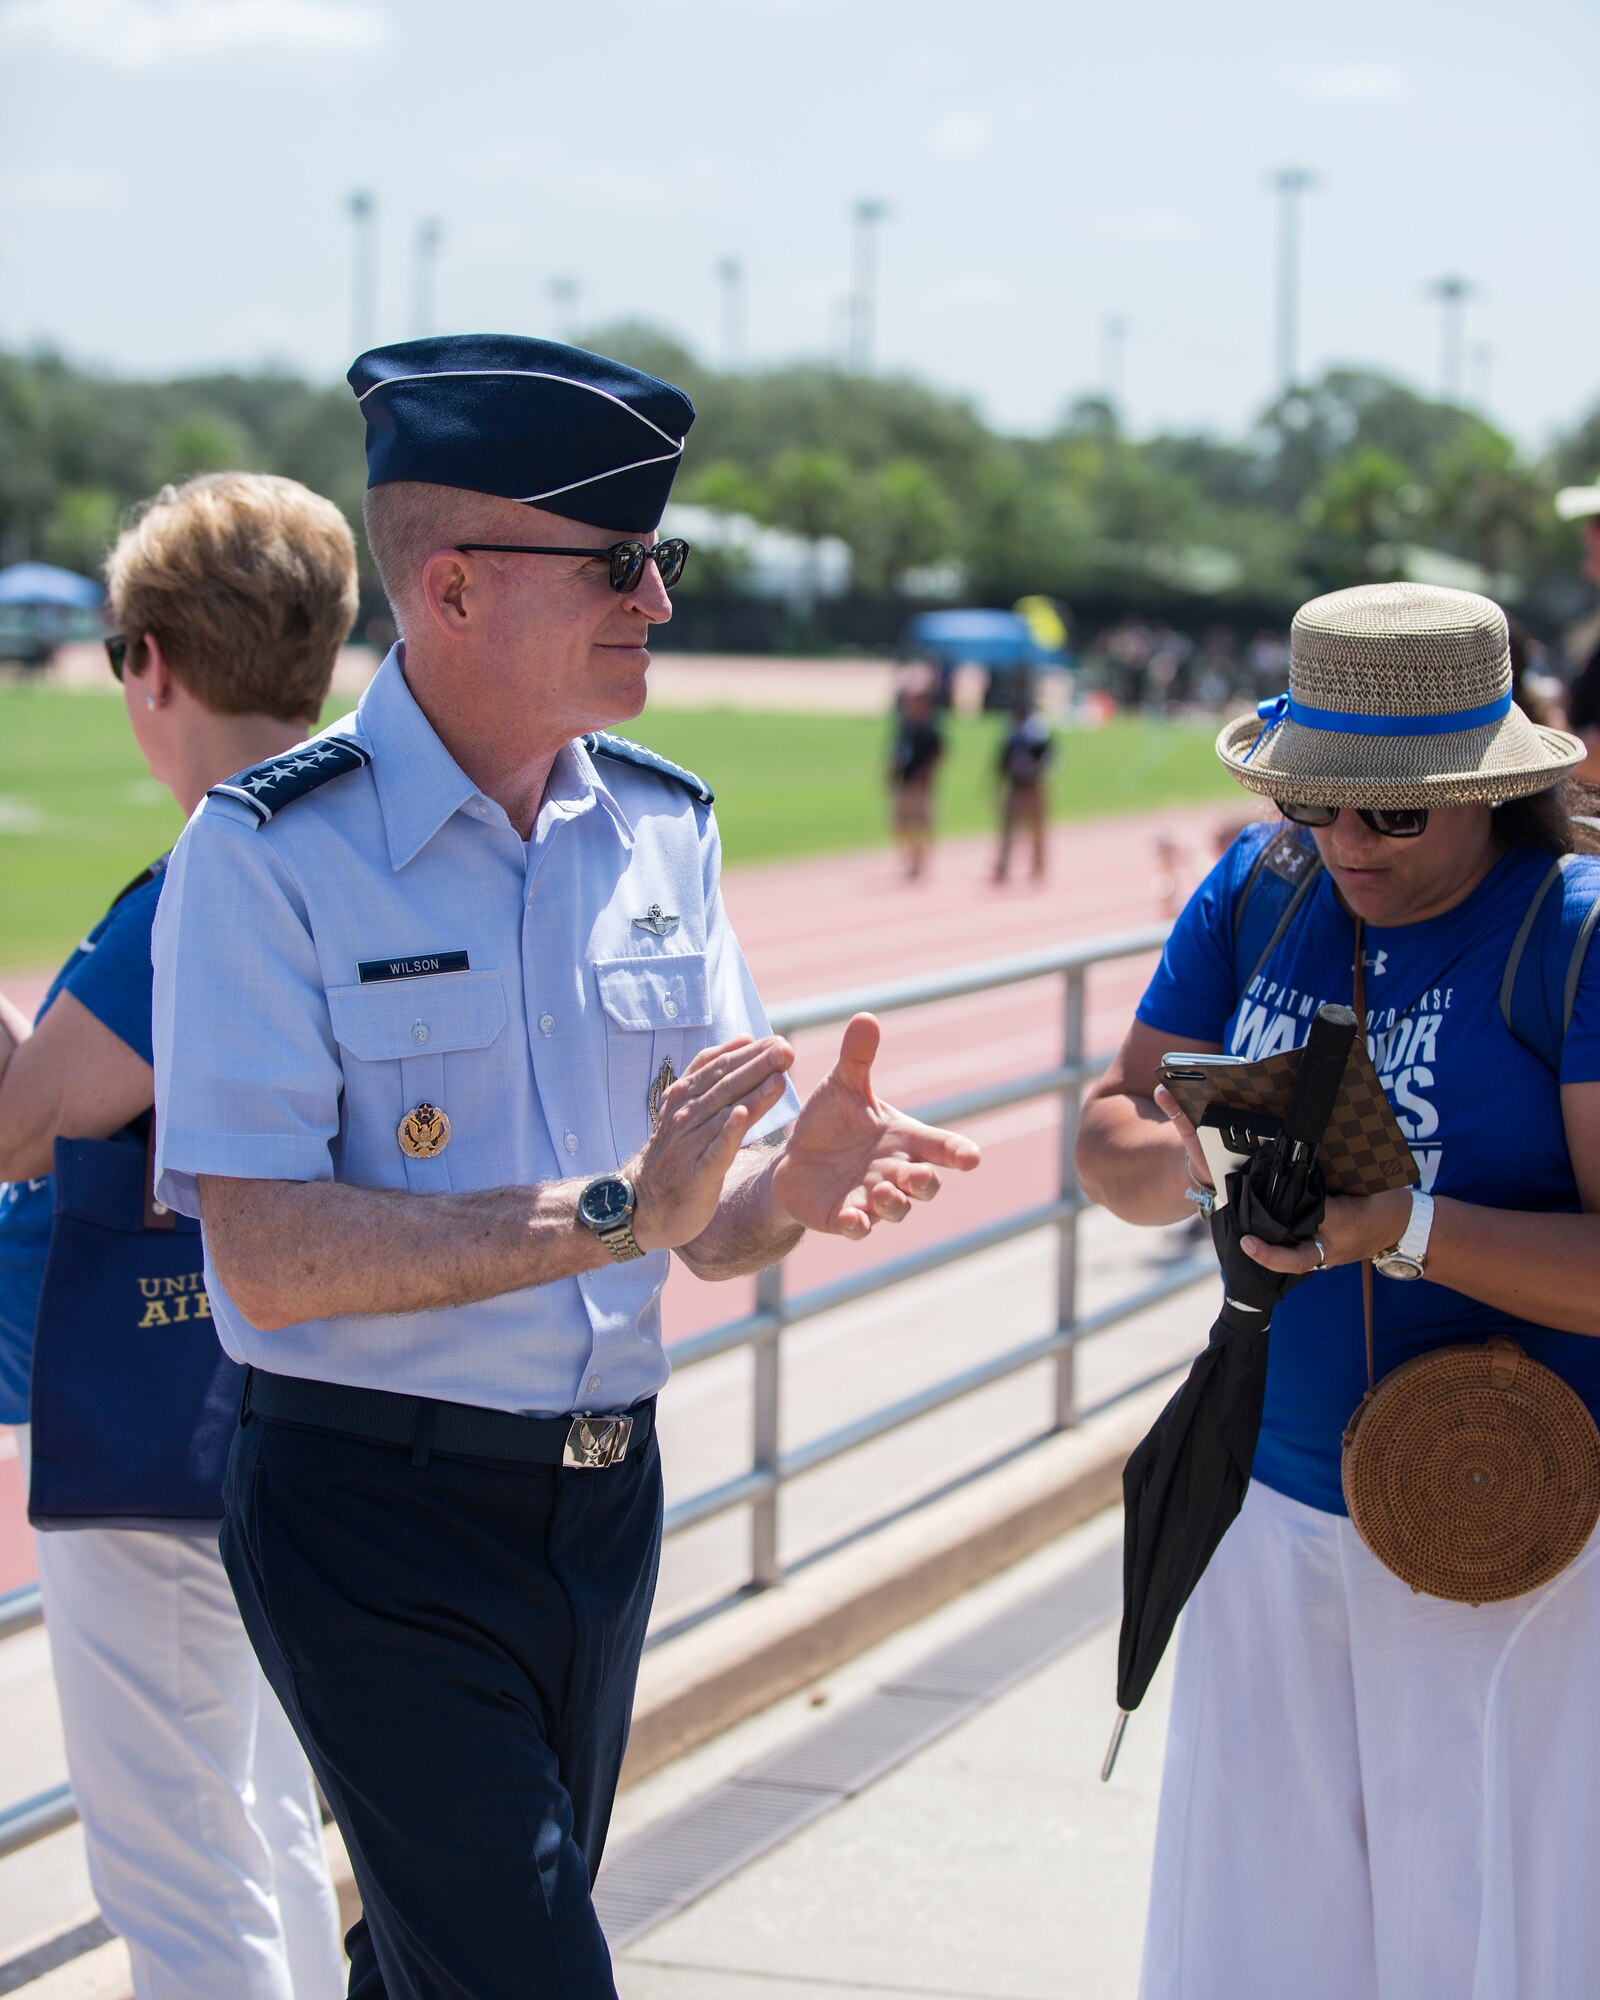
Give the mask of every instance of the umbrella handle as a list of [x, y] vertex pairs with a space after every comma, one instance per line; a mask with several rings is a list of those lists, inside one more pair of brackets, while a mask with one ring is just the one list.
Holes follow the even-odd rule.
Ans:
[[1109, 1782], [1116, 1762], [1130, 1714], [1129, 1710], [1119, 1710], [1100, 1774], [1102, 1783]]

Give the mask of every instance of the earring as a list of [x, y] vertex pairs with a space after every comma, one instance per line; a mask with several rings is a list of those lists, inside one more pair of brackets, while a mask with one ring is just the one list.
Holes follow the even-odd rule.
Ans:
[[154, 710], [156, 705], [155, 698], [151, 695], [147, 694], [145, 697], [145, 705], [148, 710]]

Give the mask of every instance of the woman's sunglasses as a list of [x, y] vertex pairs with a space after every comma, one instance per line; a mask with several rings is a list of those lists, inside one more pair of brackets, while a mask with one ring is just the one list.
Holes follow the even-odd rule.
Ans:
[[125, 663], [130, 643], [126, 635], [119, 631], [106, 636], [103, 642], [113, 676], [119, 684], [123, 681]]
[[[1428, 823], [1429, 808], [1355, 808], [1357, 815], [1367, 828], [1380, 836], [1397, 839], [1415, 838], [1423, 833]], [[1285, 818], [1296, 824], [1314, 828], [1324, 828], [1332, 825], [1338, 817], [1341, 807], [1276, 800], [1276, 805]]]
[[681, 578], [691, 547], [684, 539], [672, 538], [650, 547], [635, 541], [624, 541], [602, 548], [581, 548], [534, 545], [468, 544], [456, 545], [457, 552], [526, 553], [587, 557], [592, 560], [607, 559], [610, 588], [619, 593], [635, 590], [639, 583], [647, 559], [656, 563], [664, 588], [671, 590]]

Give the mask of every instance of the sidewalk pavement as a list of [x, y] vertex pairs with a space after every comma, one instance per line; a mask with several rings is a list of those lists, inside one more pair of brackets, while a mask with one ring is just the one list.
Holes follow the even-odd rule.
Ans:
[[[1169, 1660], [1129, 1729], [1110, 1785], [1098, 1775], [1115, 1709], [1116, 1597], [1106, 1592], [1106, 1621], [1094, 1633], [841, 1804], [621, 1949], [616, 1963], [620, 2000], [985, 2000], [1133, 2000], [1136, 1991], [1171, 1673]], [[664, 1818], [780, 1748], [804, 1755], [806, 1735], [837, 1710], [907, 1676], [916, 1663], [957, 1636], [1001, 1628], [1018, 1602], [1117, 1545], [1121, 1515], [1112, 1510], [830, 1676], [820, 1686], [776, 1707], [635, 1787], [620, 1799], [606, 1871], [627, 1866], [631, 1843]]]

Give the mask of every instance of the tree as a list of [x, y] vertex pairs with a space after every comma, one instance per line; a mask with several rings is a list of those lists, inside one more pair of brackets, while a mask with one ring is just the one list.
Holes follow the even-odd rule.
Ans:
[[956, 535], [955, 508], [937, 477], [916, 459], [894, 458], [861, 484], [850, 536], [864, 582], [886, 591], [894, 591], [907, 571], [937, 562], [952, 554]]
[[759, 488], [761, 517], [812, 542], [829, 535], [846, 535], [856, 513], [855, 480], [851, 466], [840, 454], [831, 451], [802, 448], [779, 453]]
[[1332, 562], [1352, 581], [1374, 581], [1393, 575], [1393, 561], [1389, 545], [1401, 534], [1405, 496], [1415, 491], [1407, 467], [1392, 455], [1370, 446], [1358, 449], [1330, 467], [1306, 512], [1313, 525], [1323, 532]]

